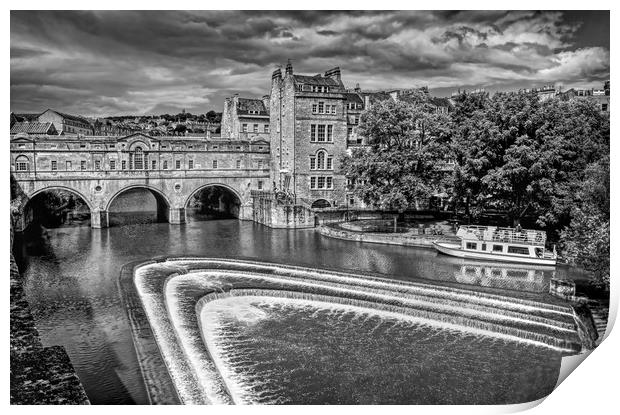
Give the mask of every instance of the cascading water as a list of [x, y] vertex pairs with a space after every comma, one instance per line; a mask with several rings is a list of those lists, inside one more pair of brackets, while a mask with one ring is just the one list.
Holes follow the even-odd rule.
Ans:
[[[493, 356], [502, 356], [503, 362], [513, 368], [521, 367], [524, 376], [540, 367], [540, 356], [559, 365], [560, 354], [577, 353], [581, 348], [571, 309], [561, 304], [548, 304], [528, 298], [517, 298], [450, 287], [390, 280], [376, 277], [246, 261], [185, 258], [136, 267], [134, 282], [158, 345], [180, 399], [187, 403], [425, 403], [424, 397], [437, 395], [428, 390], [423, 394], [416, 393], [416, 363], [423, 359], [425, 367], [440, 371], [431, 389], [450, 388], [453, 392], [445, 394], [446, 403], [515, 403], [522, 399], [538, 399], [543, 386], [534, 391], [522, 386], [523, 397], [514, 396], [515, 385], [502, 389], [501, 397], [485, 395], [483, 381], [473, 393], [472, 385], [450, 379], [449, 367], [425, 359], [454, 363], [461, 356], [470, 356], [476, 350], [492, 350], [472, 364], [480, 373], [489, 373], [496, 378], [501, 376], [497, 370], [504, 363], [495, 361]], [[391, 371], [383, 372], [373, 348], [378, 346], [389, 359], [396, 352], [402, 355]], [[335, 385], [354, 385], [367, 378], [364, 397]], [[327, 362], [340, 367], [330, 376], [322, 369]], [[343, 348], [351, 352], [352, 360], [346, 360], [337, 352]], [[328, 391], [321, 389], [320, 379], [330, 379]], [[301, 370], [310, 383], [299, 387]], [[552, 377], [556, 371], [547, 364], [545, 374]], [[501, 348], [512, 351], [508, 359]], [[304, 364], [314, 369], [304, 373]], [[467, 393], [472, 393], [475, 401], [468, 400]], [[466, 364], [461, 374], [470, 373]], [[287, 347], [299, 352], [288, 354]], [[284, 348], [282, 335], [288, 342]]]

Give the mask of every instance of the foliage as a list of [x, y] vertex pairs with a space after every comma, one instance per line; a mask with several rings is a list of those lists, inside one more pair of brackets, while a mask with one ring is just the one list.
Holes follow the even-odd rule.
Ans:
[[359, 133], [369, 139], [370, 149], [356, 149], [349, 155], [343, 157], [341, 161], [341, 169], [350, 181], [357, 184], [353, 185], [354, 193], [366, 203], [384, 209], [392, 209], [403, 210], [414, 206], [419, 201], [445, 189], [445, 175], [441, 170], [446, 158], [446, 146], [450, 147], [450, 135], [449, 120], [446, 115], [437, 114], [426, 93], [421, 92], [410, 96], [405, 100], [395, 101], [391, 100], [379, 101], [361, 116]]
[[577, 191], [570, 197], [571, 213], [570, 225], [561, 232], [561, 247], [562, 255], [571, 262], [593, 272], [596, 280], [609, 290], [610, 266], [610, 183], [609, 154], [600, 160], [590, 164], [586, 169], [585, 180], [580, 183]]

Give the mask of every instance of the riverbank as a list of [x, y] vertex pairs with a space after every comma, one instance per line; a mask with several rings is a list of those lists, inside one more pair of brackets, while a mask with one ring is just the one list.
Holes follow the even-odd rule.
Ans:
[[[10, 260], [10, 404], [66, 404], [73, 405], [90, 403], [82, 385], [63, 346], [44, 347], [42, 343], [23, 289], [23, 281], [11, 251]], [[11, 228], [11, 243], [13, 238]]]
[[320, 225], [316, 229], [320, 234], [328, 237], [352, 241], [404, 246], [408, 246], [433, 249], [433, 241], [444, 242], [457, 242], [460, 240], [456, 236], [448, 235], [438, 235], [420, 234], [416, 230], [412, 229], [406, 232], [393, 233], [379, 232], [360, 232], [342, 228], [338, 223]]

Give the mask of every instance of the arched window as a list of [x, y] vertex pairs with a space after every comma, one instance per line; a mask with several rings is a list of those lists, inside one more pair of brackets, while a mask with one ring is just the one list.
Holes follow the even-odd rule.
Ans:
[[144, 168], [144, 155], [143, 151], [141, 147], [137, 147], [134, 151], [133, 156], [133, 165], [135, 170], [143, 170]]
[[29, 158], [23, 155], [21, 155], [16, 158], [15, 163], [15, 170], [18, 171], [29, 171]]
[[323, 151], [319, 151], [317, 154], [317, 169], [320, 170], [324, 170], [325, 168], [325, 157], [326, 159], [325, 152]]

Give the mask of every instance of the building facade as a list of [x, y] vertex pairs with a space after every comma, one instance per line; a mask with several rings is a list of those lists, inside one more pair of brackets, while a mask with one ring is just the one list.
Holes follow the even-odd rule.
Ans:
[[269, 141], [270, 135], [269, 96], [266, 96], [262, 99], [240, 98], [237, 94], [234, 97], [226, 98], [222, 115], [221, 130], [221, 137], [225, 139], [254, 141], [258, 140]]

